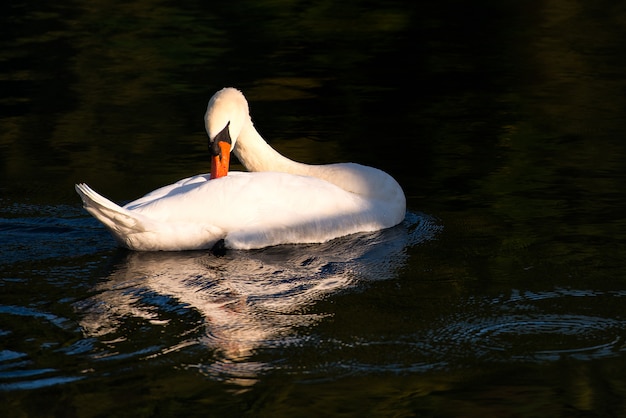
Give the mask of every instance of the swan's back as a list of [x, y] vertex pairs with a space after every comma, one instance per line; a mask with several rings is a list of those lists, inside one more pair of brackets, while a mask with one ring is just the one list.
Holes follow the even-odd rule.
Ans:
[[370, 199], [348, 192], [333, 184], [317, 178], [273, 172], [244, 173], [232, 172], [226, 177], [209, 181], [200, 181], [207, 177], [198, 176], [180, 183], [180, 187], [153, 194], [155, 198], [151, 200], [150, 195], [128, 204], [125, 208], [160, 223], [196, 224], [200, 227], [214, 225], [225, 231], [223, 238], [228, 248], [247, 249], [290, 243], [306, 243], [323, 242], [340, 236], [363, 231], [371, 231], [392, 226], [402, 221], [405, 207], [392, 207], [385, 200]]

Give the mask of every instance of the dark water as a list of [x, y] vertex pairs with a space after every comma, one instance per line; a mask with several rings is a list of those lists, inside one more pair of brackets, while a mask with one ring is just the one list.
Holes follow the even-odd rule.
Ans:
[[[151, 2], [6, 2], [0, 5], [0, 391], [2, 416], [110, 417], [115, 416], [404, 416], [606, 417], [626, 415], [626, 52], [626, 6], [607, 1], [353, 2]], [[407, 193], [409, 211], [405, 223], [389, 230], [343, 238], [324, 244], [229, 252], [221, 258], [207, 252], [135, 253], [118, 249], [103, 228], [83, 211], [72, 184], [84, 181], [114, 200], [125, 203], [161, 185], [209, 170], [202, 116], [211, 93], [226, 85], [238, 86], [247, 94], [256, 126], [282, 154], [310, 163], [352, 161], [375, 165], [394, 175]]]

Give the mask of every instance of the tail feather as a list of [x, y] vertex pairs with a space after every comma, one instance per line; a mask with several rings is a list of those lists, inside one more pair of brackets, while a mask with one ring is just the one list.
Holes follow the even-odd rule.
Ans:
[[123, 239], [123, 237], [129, 234], [142, 232], [146, 231], [146, 226], [142, 216], [123, 208], [99, 194], [82, 182], [81, 184], [75, 185], [75, 189], [82, 199], [84, 208], [97, 219], [105, 225], [119, 239]]
[[199, 224], [195, 222], [176, 221], [172, 222], [159, 222], [144, 214], [138, 213], [120, 206], [100, 195], [85, 184], [81, 183], [74, 186], [82, 200], [84, 208], [107, 228], [121, 245], [130, 249], [144, 251], [166, 250], [171, 251], [201, 249], [210, 248], [219, 240], [225, 237], [225, 231], [218, 227], [210, 224]]

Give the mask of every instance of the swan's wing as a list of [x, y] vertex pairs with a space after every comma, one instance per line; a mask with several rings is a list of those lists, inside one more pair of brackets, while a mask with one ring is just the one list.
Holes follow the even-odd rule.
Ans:
[[186, 178], [169, 185], [161, 187], [149, 193], [144, 196], [125, 205], [124, 208], [131, 210], [169, 195], [182, 193], [189, 188], [194, 187], [210, 180], [210, 174], [201, 174]]
[[98, 203], [89, 211], [105, 224], [122, 244], [132, 249], [147, 250], [166, 250], [208, 248], [223, 237], [228, 248], [248, 249], [288, 243], [309, 243], [322, 242], [341, 236], [358, 232], [372, 231], [393, 226], [402, 221], [404, 214], [404, 202], [400, 209], [397, 203], [352, 193], [319, 178], [274, 172], [261, 172], [251, 173], [231, 172], [228, 176], [209, 181], [199, 175], [159, 189], [121, 208], [90, 190], [91, 200]]
[[333, 184], [317, 178], [283, 173], [269, 172], [243, 173], [235, 172], [225, 177], [209, 181], [182, 185], [177, 189], [151, 201], [145, 200], [139, 205], [132, 203], [126, 206], [152, 219], [164, 223], [178, 223], [182, 222], [200, 225], [211, 224], [225, 231], [225, 241], [228, 248], [248, 249], [288, 243], [302, 243], [323, 242], [339, 236], [389, 227], [401, 222], [404, 214], [399, 215], [389, 211], [389, 203], [383, 200], [368, 198], [346, 191]]

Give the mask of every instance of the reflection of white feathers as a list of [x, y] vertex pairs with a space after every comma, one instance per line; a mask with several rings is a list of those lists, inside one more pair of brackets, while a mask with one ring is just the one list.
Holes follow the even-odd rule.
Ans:
[[[95, 295], [77, 305], [83, 316], [81, 325], [88, 337], [133, 339], [133, 335], [119, 336], [124, 333], [124, 322], [131, 318], [137, 318], [155, 326], [163, 326], [166, 333], [169, 325], [163, 314], [164, 307], [158, 303], [176, 304], [181, 309], [193, 309], [203, 317], [205, 332], [198, 342], [210, 346], [225, 362], [244, 362], [258, 347], [279, 345], [293, 339], [297, 327], [313, 325], [324, 317], [324, 313], [310, 313], [313, 304], [330, 294], [349, 287], [356, 281], [394, 278], [394, 273], [406, 263], [406, 248], [431, 238], [438, 228], [429, 217], [409, 213], [405, 222], [397, 227], [373, 233], [353, 235], [317, 245], [300, 245], [273, 247], [255, 251], [232, 251], [220, 258], [205, 252], [161, 253], [129, 253], [126, 259], [115, 268], [106, 281], [96, 286]], [[164, 352], [173, 348], [163, 347]], [[250, 365], [253, 369], [260, 365]]]

